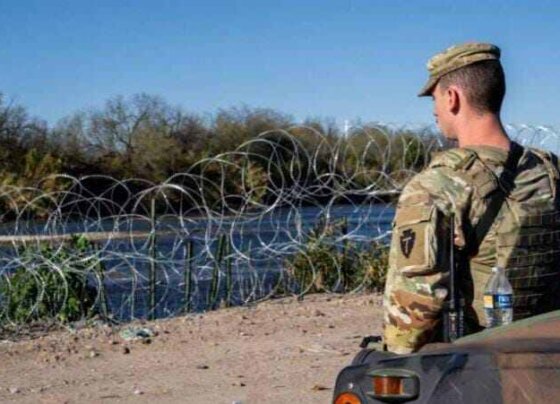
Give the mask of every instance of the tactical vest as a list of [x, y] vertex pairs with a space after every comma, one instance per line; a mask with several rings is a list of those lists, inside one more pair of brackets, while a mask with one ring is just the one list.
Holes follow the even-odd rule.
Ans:
[[[492, 223], [475, 223], [468, 229], [464, 229], [467, 242], [466, 266], [470, 269], [473, 290], [465, 292], [472, 297], [472, 303], [480, 322], [484, 322], [482, 300], [485, 285], [490, 275], [492, 266], [497, 265], [504, 267], [514, 290], [514, 319], [519, 319], [560, 308], [560, 206], [557, 193], [560, 177], [557, 159], [554, 155], [537, 149], [525, 148], [508, 184], [501, 180], [498, 172], [504, 169], [498, 165], [494, 171], [473, 149], [453, 149], [440, 154], [432, 160], [430, 167], [444, 166], [450, 168], [472, 185], [474, 194], [472, 198], [478, 198], [489, 206], [494, 198], [501, 198], [503, 202], [497, 210]], [[475, 236], [477, 228], [486, 226], [488, 230], [478, 241]]]

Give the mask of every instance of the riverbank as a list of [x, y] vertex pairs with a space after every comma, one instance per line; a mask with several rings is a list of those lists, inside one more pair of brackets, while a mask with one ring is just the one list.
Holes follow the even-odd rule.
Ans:
[[363, 336], [381, 332], [381, 297], [377, 295], [323, 295], [307, 295], [303, 301], [287, 298], [268, 301], [249, 307], [238, 307], [133, 325], [150, 329], [156, 334], [151, 338], [129, 342], [122, 337], [122, 332], [129, 324], [118, 329], [105, 326], [83, 329], [74, 333], [59, 331], [28, 341], [0, 342], [0, 402], [31, 403], [130, 403], [158, 401], [162, 403], [290, 403], [328, 403], [331, 398], [336, 375], [340, 369], [350, 362]]

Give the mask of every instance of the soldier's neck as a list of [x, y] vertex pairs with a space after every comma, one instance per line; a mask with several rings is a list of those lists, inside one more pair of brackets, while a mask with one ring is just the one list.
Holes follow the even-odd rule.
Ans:
[[509, 150], [510, 146], [510, 141], [498, 115], [493, 114], [476, 114], [465, 118], [458, 126], [456, 132], [459, 147], [478, 146], [490, 146], [499, 148]]

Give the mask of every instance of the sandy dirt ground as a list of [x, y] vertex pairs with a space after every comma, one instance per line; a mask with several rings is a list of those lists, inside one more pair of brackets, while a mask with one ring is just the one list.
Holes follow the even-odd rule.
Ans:
[[129, 342], [121, 337], [121, 329], [102, 326], [72, 331], [54, 332], [30, 341], [0, 341], [0, 403], [118, 403], [122, 402], [181, 403], [329, 403], [337, 372], [351, 361], [363, 336], [381, 332], [381, 299], [379, 295], [311, 295], [300, 301], [290, 298], [267, 301], [250, 307], [239, 307], [133, 325], [150, 328], [156, 335], [148, 340]]

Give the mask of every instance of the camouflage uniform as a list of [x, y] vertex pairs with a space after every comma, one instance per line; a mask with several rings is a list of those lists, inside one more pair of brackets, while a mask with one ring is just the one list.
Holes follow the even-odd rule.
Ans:
[[[483, 289], [494, 265], [505, 267], [514, 290], [514, 319], [521, 318], [547, 311], [560, 308], [560, 277], [557, 263], [560, 258], [560, 218], [557, 191], [559, 176], [557, 157], [535, 149], [524, 149], [512, 176], [504, 175], [504, 166], [508, 157], [508, 151], [487, 146], [452, 149], [435, 155], [427, 168], [413, 178], [402, 191], [395, 215], [384, 301], [385, 342], [390, 351], [401, 353], [415, 351], [428, 342], [440, 340], [442, 308], [448, 293], [449, 259], [451, 249], [450, 220], [454, 220], [454, 247], [458, 264], [459, 292], [465, 300], [465, 319], [467, 332], [479, 329], [484, 323], [482, 300]], [[469, 44], [449, 49], [431, 59], [427, 66], [431, 76], [419, 96], [429, 95], [441, 77], [449, 72], [475, 62], [499, 58], [500, 52], [497, 47], [487, 44]], [[485, 214], [502, 191], [505, 196], [491, 221], [484, 223]], [[487, 227], [482, 240], [477, 240], [477, 231], [482, 227]], [[503, 178], [511, 179], [509, 184]]]
[[520, 159], [512, 189], [477, 250], [470, 251], [474, 229], [496, 195], [508, 153], [504, 150], [485, 146], [446, 150], [433, 157], [430, 166], [414, 177], [405, 187], [399, 199], [394, 223], [388, 274], [384, 299], [385, 319], [385, 342], [391, 351], [403, 353], [415, 350], [427, 342], [437, 340], [443, 302], [447, 296], [450, 243], [449, 218], [454, 217], [455, 234], [454, 243], [459, 259], [463, 259], [462, 271], [459, 275], [460, 292], [465, 299], [467, 328], [474, 329], [483, 324], [482, 290], [494, 265], [506, 267], [514, 290], [514, 315], [516, 319], [558, 308], [560, 277], [557, 263], [560, 258], [560, 219], [556, 191], [559, 176], [556, 156], [533, 149], [526, 149]]

